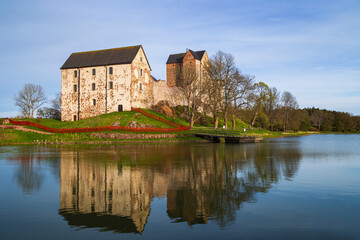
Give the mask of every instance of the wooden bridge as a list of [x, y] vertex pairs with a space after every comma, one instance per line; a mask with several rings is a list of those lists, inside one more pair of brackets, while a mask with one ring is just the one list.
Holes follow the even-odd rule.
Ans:
[[224, 138], [226, 144], [227, 143], [239, 143], [237, 144], [244, 143], [255, 143], [260, 142], [264, 139], [260, 136], [248, 135], [244, 133], [240, 134], [233, 132], [229, 131], [217, 130], [196, 130], [195, 129], [194, 134], [196, 137], [200, 137], [207, 140], [212, 142], [217, 143], [221, 142], [221, 138]]

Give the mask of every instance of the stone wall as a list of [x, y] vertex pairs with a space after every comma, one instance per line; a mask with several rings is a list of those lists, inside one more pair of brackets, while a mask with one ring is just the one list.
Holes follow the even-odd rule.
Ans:
[[154, 101], [153, 88], [154, 81], [152, 79], [150, 75], [151, 70], [144, 53], [141, 48], [134, 59], [131, 65], [131, 81], [130, 94], [131, 98], [130, 103], [132, 107], [139, 108], [150, 108], [153, 104]]
[[168, 87], [167, 83], [163, 80], [160, 80], [156, 82], [155, 81], [153, 89], [154, 95], [154, 104], [156, 105], [158, 102], [163, 101], [167, 101], [171, 107], [174, 107], [178, 105], [186, 105], [186, 102], [181, 92], [176, 86], [172, 87]]
[[90, 135], [93, 137], [95, 137], [103, 139], [155, 139], [172, 138], [176, 138], [184, 136], [180, 134], [132, 134], [112, 133], [91, 133]]
[[176, 86], [176, 75], [177, 69], [182, 65], [179, 63], [172, 63], [170, 64], [166, 64], [166, 73], [167, 85], [168, 87], [172, 87]]

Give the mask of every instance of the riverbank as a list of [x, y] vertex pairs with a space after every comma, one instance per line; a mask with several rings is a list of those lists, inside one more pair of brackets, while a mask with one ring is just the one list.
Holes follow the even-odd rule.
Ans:
[[[0, 145], [36, 144], [126, 144], [149, 143], [177, 143], [186, 142], [188, 143], [209, 142], [201, 138], [195, 137], [192, 131], [172, 134], [154, 133], [134, 133], [130, 134], [126, 132], [121, 132], [121, 131], [114, 133], [105, 132], [101, 133], [80, 133], [50, 134], [44, 134], [35, 132], [23, 131], [16, 129], [0, 129]], [[318, 132], [297, 132], [291, 133], [275, 132], [254, 130], [247, 133], [246, 134], [250, 136], [255, 135], [266, 139], [288, 137], [300, 136], [314, 134], [318, 134]]]

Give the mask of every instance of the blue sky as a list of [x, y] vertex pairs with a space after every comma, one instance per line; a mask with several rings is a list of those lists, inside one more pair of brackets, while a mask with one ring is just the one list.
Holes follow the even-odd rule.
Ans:
[[195, 50], [207, 50], [210, 57], [218, 50], [230, 53], [235, 57], [236, 63], [243, 72], [257, 76], [255, 81], [262, 81], [283, 91], [288, 90], [297, 97], [300, 107], [316, 107], [349, 112], [355, 115], [360, 115], [360, 1], [301, 0], [201, 1], [88, 1], [12, 1], [0, 2], [0, 47], [1, 51], [0, 60], [0, 117], [15, 116], [18, 110], [14, 105], [12, 97], [20, 90], [25, 83], [41, 84], [50, 100], [60, 90], [61, 78], [59, 69], [72, 52], [86, 51], [142, 44], [152, 68], [152, 73], [156, 78], [166, 79], [166, 61], [169, 54], [183, 52], [188, 48]]

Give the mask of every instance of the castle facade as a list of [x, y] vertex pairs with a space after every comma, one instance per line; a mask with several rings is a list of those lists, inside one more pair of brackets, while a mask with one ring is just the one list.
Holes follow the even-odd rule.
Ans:
[[132, 107], [137, 108], [149, 108], [159, 102], [166, 100], [171, 106], [181, 105], [185, 105], [185, 101], [177, 86], [176, 79], [176, 68], [192, 64], [199, 73], [200, 79], [203, 66], [208, 59], [206, 51], [199, 51], [197, 52], [190, 50], [184, 53], [170, 55], [166, 64], [167, 68], [167, 81], [161, 80], [157, 80], [151, 76], [151, 68], [143, 48], [141, 45], [127, 47], [75, 53], [72, 53], [61, 68], [61, 121], [74, 121], [112, 112], [125, 111], [130, 111]]

